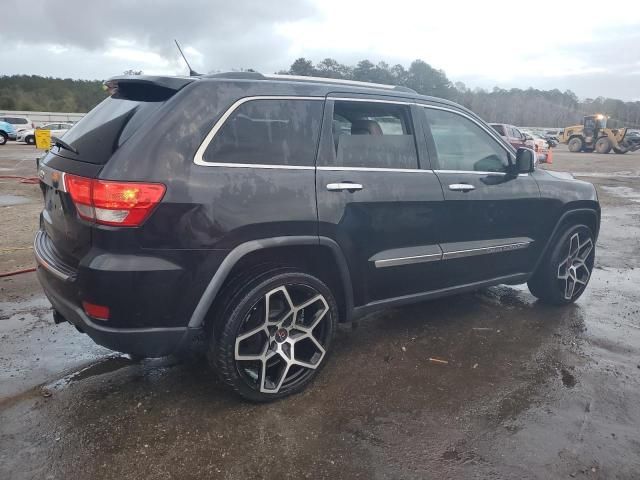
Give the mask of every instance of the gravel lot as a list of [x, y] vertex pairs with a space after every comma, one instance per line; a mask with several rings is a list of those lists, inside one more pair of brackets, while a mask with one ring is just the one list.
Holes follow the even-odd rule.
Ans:
[[[539, 305], [524, 286], [502, 286], [376, 314], [362, 321], [357, 329], [340, 328], [332, 360], [315, 383], [300, 395], [270, 405], [250, 405], [227, 393], [214, 375], [199, 363], [169, 358], [136, 362], [97, 346], [66, 323], [54, 327], [50, 309], [32, 272], [0, 279], [0, 479], [281, 478], [431, 478], [534, 479], [567, 478], [638, 479], [640, 464], [640, 152], [624, 155], [571, 154], [561, 146], [554, 153], [553, 169], [568, 171], [597, 185], [604, 212], [594, 274], [587, 292], [576, 304], [563, 309]], [[41, 204], [39, 186], [2, 177], [0, 185], [0, 273], [34, 266], [31, 242]], [[0, 175], [34, 176], [37, 150], [12, 142], [0, 149]], [[430, 356], [449, 361], [447, 365], [429, 362]]]

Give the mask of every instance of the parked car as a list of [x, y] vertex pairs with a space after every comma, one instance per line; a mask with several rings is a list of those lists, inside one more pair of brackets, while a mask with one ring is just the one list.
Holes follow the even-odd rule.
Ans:
[[[31, 129], [36, 128], [34, 124], [28, 117], [20, 116], [12, 116], [5, 115], [0, 117], [0, 121], [4, 121], [13, 125], [16, 133], [22, 130], [27, 129]], [[15, 136], [14, 138], [10, 138], [15, 141]]]
[[538, 161], [542, 163], [546, 162], [549, 150], [549, 145], [546, 139], [540, 135], [534, 132], [528, 131], [522, 131], [526, 138], [534, 143], [534, 150], [536, 154]]
[[560, 143], [559, 140], [559, 138], [553, 135], [545, 134], [544, 137], [546, 139], [549, 146], [549, 147], [554, 148]]
[[0, 145], [5, 145], [9, 139], [16, 139], [16, 133], [14, 128], [12, 124], [8, 123], [9, 122], [0, 121]]
[[[60, 138], [74, 125], [70, 123], [49, 123], [37, 128], [43, 130], [50, 130], [52, 137]], [[16, 140], [25, 142], [28, 144], [35, 144], [35, 130], [33, 129], [19, 131]]]
[[422, 96], [406, 88], [344, 81], [235, 72], [197, 77], [121, 76], [106, 82], [111, 95], [83, 118], [43, 158], [38, 171], [45, 203], [34, 245], [40, 282], [53, 306], [55, 322], [68, 321], [105, 347], [140, 356], [161, 356], [200, 345], [206, 347], [210, 363], [229, 387], [251, 401], [269, 401], [303, 390], [328, 361], [337, 326], [382, 308], [408, 304], [494, 285], [528, 283], [530, 291], [543, 302], [561, 305], [573, 303], [586, 289], [592, 271], [601, 213], [595, 187], [568, 174], [536, 169], [531, 149], [515, 149], [474, 113], [448, 100]]
[[515, 148], [527, 148], [534, 149], [536, 144], [531, 140], [527, 140], [526, 136], [517, 128], [513, 125], [494, 123], [489, 124], [498, 134]]

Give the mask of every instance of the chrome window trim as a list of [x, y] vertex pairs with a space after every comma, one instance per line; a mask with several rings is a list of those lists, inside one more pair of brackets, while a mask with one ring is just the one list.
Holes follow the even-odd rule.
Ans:
[[413, 105], [419, 105], [411, 100], [393, 100], [369, 98], [340, 97], [327, 96], [326, 100], [341, 101], [359, 102], [378, 103], [397, 104], [410, 106]]
[[258, 100], [302, 100], [325, 101], [325, 97], [294, 96], [290, 95], [282, 96], [283, 95], [250, 96], [241, 98], [232, 104], [217, 121], [201, 143], [194, 157], [194, 164], [202, 166], [211, 166], [241, 168], [258, 168], [308, 170], [316, 168], [313, 166], [289, 165], [245, 164], [234, 164], [222, 162], [208, 162], [204, 160], [204, 154], [207, 148], [217, 133], [222, 127], [226, 121], [235, 111], [239, 107], [245, 103]]
[[271, 164], [248, 164], [236, 163], [214, 162], [205, 162], [199, 163], [195, 161], [193, 162], [197, 164], [203, 166], [227, 167], [232, 168], [244, 168], [267, 169], [278, 169], [301, 170], [313, 170], [316, 168], [312, 166], [291, 165]]
[[316, 170], [325, 171], [357, 171], [384, 172], [391, 172], [414, 173], [434, 173], [434, 170], [416, 169], [389, 168], [381, 167], [354, 167], [332, 166], [318, 166]]
[[437, 253], [433, 254], [428, 254], [411, 256], [394, 258], [377, 260], [373, 261], [376, 268], [381, 268], [397, 266], [420, 263], [424, 263], [429, 262], [438, 261], [442, 260], [442, 253]]
[[[464, 174], [492, 175], [501, 175], [503, 176], [508, 174], [505, 172], [499, 172], [479, 171], [457, 170], [445, 170], [437, 169], [432, 171], [435, 173], [452, 174], [466, 173]], [[518, 176], [523, 177], [529, 176], [529, 173], [519, 173]]]
[[[502, 144], [502, 140], [492, 128], [487, 128], [470, 115], [456, 109], [415, 102], [416, 101], [397, 99], [398, 100], [370, 98], [305, 96], [285, 95], [260, 95], [240, 98], [227, 109], [204, 138], [197, 150], [194, 157], [194, 163], [199, 166], [241, 168], [274, 169], [309, 170], [316, 169], [342, 171], [372, 171], [413, 172], [433, 172], [433, 170], [425, 169], [410, 169], [353, 167], [325, 166], [318, 167], [297, 165], [263, 164], [246, 164], [219, 162], [208, 162], [204, 160], [204, 153], [215, 136], [229, 117], [233, 114], [236, 109], [245, 103], [256, 100], [302, 100], [323, 101], [327, 100], [394, 104], [410, 106], [414, 105], [419, 107], [447, 111], [469, 119], [483, 130], [511, 157], [513, 153]], [[436, 172], [447, 173], [507, 174], [504, 172], [484, 172], [449, 170], [435, 170]]]

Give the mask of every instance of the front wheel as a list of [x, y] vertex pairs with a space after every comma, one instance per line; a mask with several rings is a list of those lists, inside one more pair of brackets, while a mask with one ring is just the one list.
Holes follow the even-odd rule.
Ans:
[[2, 132], [0, 132], [0, 145], [4, 145], [6, 144], [8, 140], [8, 136]]
[[583, 148], [584, 145], [582, 139], [578, 137], [573, 137], [568, 143], [568, 147], [569, 151], [575, 153], [580, 152]]
[[612, 148], [612, 145], [608, 138], [604, 137], [600, 137], [597, 141], [595, 145], [595, 151], [600, 154], [609, 154]]
[[35, 144], [35, 137], [33, 136], [27, 136], [25, 139], [26, 144], [31, 145]]
[[562, 305], [574, 302], [582, 295], [590, 279], [595, 257], [595, 243], [593, 234], [590, 228], [585, 225], [574, 225], [566, 229], [558, 238], [556, 243], [541, 261], [536, 272], [528, 283], [531, 293], [543, 302], [558, 305]]
[[329, 288], [317, 277], [292, 269], [279, 268], [268, 271], [247, 282], [232, 294], [217, 321], [217, 325], [212, 336], [209, 357], [213, 367], [233, 390], [246, 399], [258, 402], [275, 400], [300, 391], [308, 385], [325, 364], [335, 332], [338, 314], [336, 302]]

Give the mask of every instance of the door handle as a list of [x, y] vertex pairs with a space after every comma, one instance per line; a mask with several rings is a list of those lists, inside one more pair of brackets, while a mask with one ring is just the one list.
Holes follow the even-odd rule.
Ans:
[[339, 183], [330, 183], [326, 185], [327, 191], [348, 191], [352, 193], [356, 191], [361, 190], [365, 187], [361, 184], [349, 182], [341, 182]]
[[467, 192], [475, 189], [474, 185], [464, 183], [460, 183], [458, 184], [450, 184], [448, 188], [452, 191], [458, 191]]

